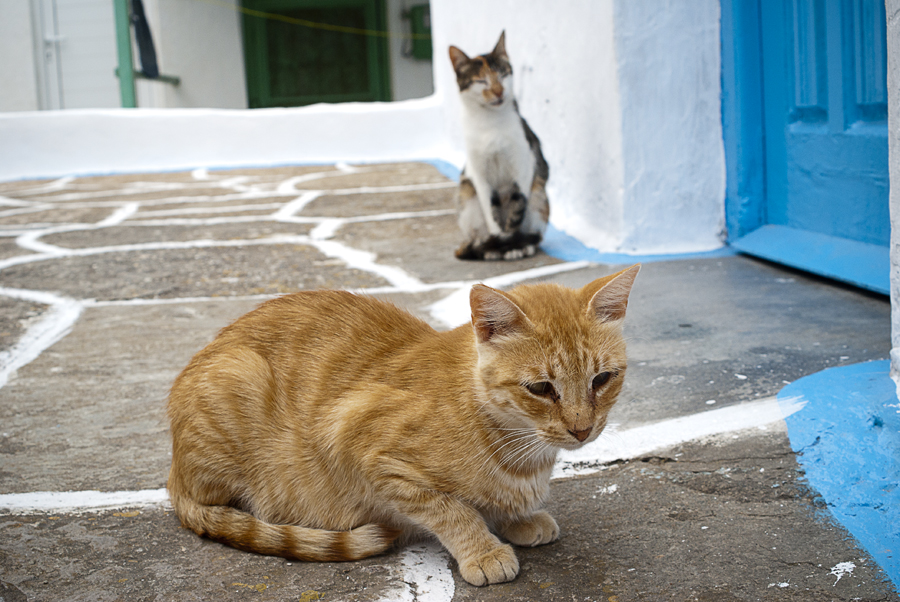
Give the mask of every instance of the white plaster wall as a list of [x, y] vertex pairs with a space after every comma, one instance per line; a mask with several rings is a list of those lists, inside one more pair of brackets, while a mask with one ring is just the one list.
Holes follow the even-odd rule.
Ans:
[[623, 228], [618, 251], [629, 253], [665, 253], [707, 250], [722, 247], [724, 236], [724, 201], [726, 181], [721, 111], [720, 9], [719, 0], [666, 0], [648, 1], [618, 0], [615, 11], [615, 32], [622, 120], [622, 160], [624, 165]]
[[900, 92], [900, 26], [900, 0], [886, 0], [887, 34], [889, 112], [888, 117], [889, 141], [890, 195], [891, 240], [890, 244], [891, 272], [890, 279], [891, 285], [892, 329], [891, 373], [900, 391]]
[[[181, 0], [146, 0], [144, 4], [154, 41], [160, 73], [181, 77], [181, 83], [178, 87], [158, 82], [139, 82], [137, 88], [139, 107], [248, 108], [245, 80], [240, 15], [237, 9], [238, 0], [224, 0], [220, 3], [188, 2]], [[136, 53], [135, 64], [139, 65]]]
[[288, 164], [310, 164], [341, 161], [416, 160], [455, 156], [442, 142], [440, 105], [432, 98], [390, 103], [348, 103], [333, 105], [320, 104], [298, 109], [225, 110], [221, 109], [138, 109], [88, 110], [0, 113], [0, 181], [53, 176], [187, 169], [195, 167], [262, 166]]
[[2, 0], [0, 4], [0, 112], [9, 111], [26, 111], [39, 109], [38, 98], [37, 81], [34, 58], [34, 45], [30, 6], [28, 0]]
[[521, 113], [540, 139], [550, 170], [548, 189], [553, 223], [593, 247], [608, 250], [615, 249], [622, 226], [622, 185], [621, 130], [613, 24], [613, 2], [609, 0], [571, 0], [564, 3], [552, 3], [540, 0], [431, 0], [434, 34], [435, 88], [446, 97], [446, 135], [456, 149], [464, 148], [459, 123], [458, 89], [446, 49], [453, 43], [471, 56], [490, 51], [505, 27], [507, 50], [514, 70], [514, 86]]
[[[389, 48], [391, 68], [391, 80], [393, 100], [405, 100], [415, 98], [422, 98], [430, 95], [434, 92], [433, 70], [431, 61], [415, 59], [407, 55], [409, 50], [409, 41], [399, 36], [389, 38]], [[410, 6], [427, 3], [427, 0], [388, 0], [386, 9], [387, 13], [388, 31], [398, 34], [410, 33], [410, 21], [402, 17]]]

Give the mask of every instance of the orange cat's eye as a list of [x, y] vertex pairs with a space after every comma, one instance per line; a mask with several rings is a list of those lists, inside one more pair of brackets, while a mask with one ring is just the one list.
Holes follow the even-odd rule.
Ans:
[[546, 396], [555, 397], [556, 393], [554, 388], [550, 382], [543, 381], [526, 385], [525, 386], [533, 395], [548, 397]]
[[603, 372], [594, 377], [592, 384], [593, 388], [596, 389], [601, 387], [607, 383], [610, 379], [613, 373], [607, 372]]

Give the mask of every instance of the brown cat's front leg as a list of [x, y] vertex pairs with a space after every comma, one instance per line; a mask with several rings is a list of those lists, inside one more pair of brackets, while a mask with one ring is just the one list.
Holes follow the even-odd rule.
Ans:
[[556, 522], [550, 514], [545, 511], [538, 511], [526, 519], [500, 524], [500, 533], [509, 541], [515, 545], [526, 547], [533, 547], [550, 543], [558, 539], [560, 531]]
[[457, 561], [461, 575], [468, 583], [477, 586], [506, 582], [515, 578], [519, 570], [519, 563], [511, 546], [503, 543], [490, 531], [481, 514], [473, 507], [450, 495], [436, 491], [420, 489], [411, 483], [397, 479], [392, 483], [391, 492], [395, 508], [408, 518], [430, 530]]

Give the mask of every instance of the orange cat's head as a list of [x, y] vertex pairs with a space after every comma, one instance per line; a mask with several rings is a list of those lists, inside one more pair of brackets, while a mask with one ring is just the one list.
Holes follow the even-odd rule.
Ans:
[[487, 411], [507, 429], [532, 429], [539, 440], [553, 448], [575, 449], [599, 436], [622, 387], [627, 365], [622, 326], [629, 295], [640, 266], [636, 265], [616, 274], [598, 279], [577, 290], [550, 284], [522, 286], [505, 293], [483, 285], [473, 287], [470, 297], [478, 358], [477, 374], [479, 389]]

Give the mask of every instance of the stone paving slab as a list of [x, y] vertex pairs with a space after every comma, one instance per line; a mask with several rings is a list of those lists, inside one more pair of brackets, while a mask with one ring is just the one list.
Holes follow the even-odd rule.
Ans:
[[4, 239], [0, 239], [0, 261], [8, 258], [21, 256], [31, 254], [31, 253], [15, 244], [14, 240]]
[[0, 215], [0, 227], [20, 226], [30, 224], [94, 223], [100, 221], [109, 214], [109, 210], [101, 207], [77, 207], [73, 208], [58, 208], [24, 212], [17, 212], [11, 215]]
[[306, 205], [301, 214], [335, 217], [350, 217], [388, 213], [433, 210], [445, 210], [453, 214], [455, 221], [454, 197], [456, 188], [444, 187], [431, 190], [405, 191], [385, 193], [351, 194], [340, 195], [324, 194]]
[[65, 232], [45, 236], [41, 239], [48, 244], [74, 249], [80, 249], [146, 243], [185, 242], [195, 240], [217, 240], [222, 241], [263, 239], [281, 235], [285, 236], [308, 235], [315, 224], [280, 223], [267, 221], [246, 221], [220, 224], [212, 223], [172, 224], [174, 223], [144, 224], [131, 223], [97, 230]]
[[30, 263], [7, 268], [3, 274], [20, 287], [33, 290], [50, 290], [71, 297], [85, 297], [102, 300], [242, 295], [287, 293], [307, 288], [375, 287], [387, 284], [383, 279], [333, 262], [312, 247], [296, 244], [264, 244], [251, 246], [230, 246], [205, 248], [128, 250], [116, 253], [66, 257], [55, 260]]
[[[440, 329], [466, 320], [468, 283], [484, 280], [502, 288], [537, 279], [579, 286], [618, 267], [567, 263], [541, 254], [519, 262], [458, 262], [451, 253], [460, 241], [452, 209], [452, 185], [430, 164], [341, 165], [215, 170], [0, 183], [0, 244], [0, 496], [45, 491], [155, 492], [165, 484], [170, 446], [164, 411], [165, 396], [177, 372], [223, 327], [268, 297], [301, 288], [339, 287], [365, 290], [407, 308]], [[240, 552], [185, 532], [166, 505], [139, 505], [100, 511], [49, 510], [38, 512], [0, 506], [0, 600], [316, 600], [696, 600], [900, 600], [869, 557], [827, 513], [816, 493], [805, 485], [781, 422], [695, 441], [619, 460], [592, 463], [594, 474], [552, 481], [549, 508], [561, 525], [564, 536], [551, 546], [517, 551], [523, 570], [513, 583], [475, 589], [461, 580], [454, 563], [437, 545], [417, 545], [352, 564], [297, 563]], [[887, 300], [742, 257], [645, 264], [634, 290], [627, 325], [631, 358], [626, 388], [612, 418], [620, 425], [607, 439], [625, 443], [629, 429], [770, 397], [786, 382], [830, 366], [886, 357], [890, 346]], [[19, 220], [29, 208], [40, 208], [42, 222]]]

